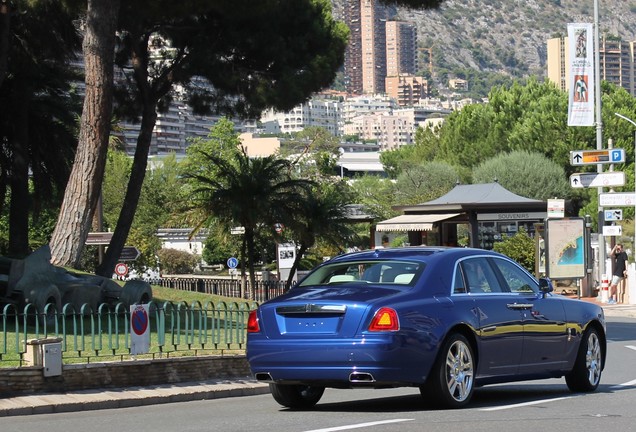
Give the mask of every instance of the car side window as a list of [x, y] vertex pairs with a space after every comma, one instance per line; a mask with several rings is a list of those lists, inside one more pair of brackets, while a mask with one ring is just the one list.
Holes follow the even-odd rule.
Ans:
[[499, 259], [492, 259], [496, 266], [504, 278], [510, 292], [515, 293], [538, 293], [539, 290], [537, 282], [529, 275], [515, 264], [505, 259], [497, 258]]
[[468, 292], [473, 294], [488, 293], [500, 293], [503, 291], [492, 268], [485, 257], [467, 258], [460, 263], [464, 277], [464, 282], [468, 288]]
[[453, 286], [453, 293], [456, 294], [463, 294], [467, 293], [466, 285], [465, 284], [464, 279], [460, 266], [458, 265], [457, 267], [456, 265]]

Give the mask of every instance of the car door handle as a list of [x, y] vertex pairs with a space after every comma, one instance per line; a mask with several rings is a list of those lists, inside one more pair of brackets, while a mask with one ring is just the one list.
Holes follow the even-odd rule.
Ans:
[[516, 303], [512, 303], [514, 304], [507, 304], [508, 309], [523, 310], [532, 309], [534, 305], [532, 304]]

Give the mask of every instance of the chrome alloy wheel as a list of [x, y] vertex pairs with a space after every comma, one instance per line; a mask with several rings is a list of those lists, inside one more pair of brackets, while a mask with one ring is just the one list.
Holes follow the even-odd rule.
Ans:
[[601, 375], [602, 355], [600, 342], [596, 332], [590, 332], [588, 336], [585, 360], [586, 369], [588, 373], [588, 378], [589, 384], [594, 386], [597, 385], [600, 379]]
[[448, 349], [446, 361], [446, 382], [450, 396], [455, 400], [459, 402], [464, 401], [471, 393], [474, 381], [474, 364], [470, 348], [461, 340], [456, 340]]

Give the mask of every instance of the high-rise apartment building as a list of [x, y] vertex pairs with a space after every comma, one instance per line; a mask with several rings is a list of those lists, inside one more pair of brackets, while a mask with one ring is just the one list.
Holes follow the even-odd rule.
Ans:
[[[616, 38], [603, 36], [599, 43], [600, 73], [600, 79], [624, 88], [632, 95], [636, 95], [634, 72], [634, 48], [635, 42], [626, 42]], [[568, 67], [569, 63], [568, 37], [548, 39], [547, 44], [547, 73], [548, 79], [556, 84], [562, 91], [568, 91], [572, 82]]]
[[388, 9], [376, 0], [344, 0], [344, 10], [342, 15], [350, 30], [350, 37], [345, 56], [344, 72], [346, 90], [349, 95], [374, 94], [384, 92], [384, 81], [386, 74], [386, 23], [388, 16]]
[[401, 21], [389, 20], [386, 24], [386, 73], [387, 77], [391, 77], [406, 74], [415, 75], [417, 71], [417, 27], [412, 23]]

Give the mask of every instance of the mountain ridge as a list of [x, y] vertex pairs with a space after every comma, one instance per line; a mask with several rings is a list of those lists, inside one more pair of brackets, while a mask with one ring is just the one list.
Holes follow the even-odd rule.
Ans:
[[[433, 75], [444, 79], [456, 76], [455, 71], [466, 68], [518, 78], [534, 76], [546, 77], [547, 39], [567, 34], [567, 23], [594, 22], [594, 0], [446, 0], [439, 9], [427, 10], [417, 10], [398, 8], [396, 18], [417, 23], [420, 69], [425, 75], [429, 65], [429, 52], [433, 58]], [[599, 35], [617, 36], [627, 42], [636, 40], [636, 0], [599, 0]], [[334, 4], [342, 4], [345, 0], [334, 0]]]

